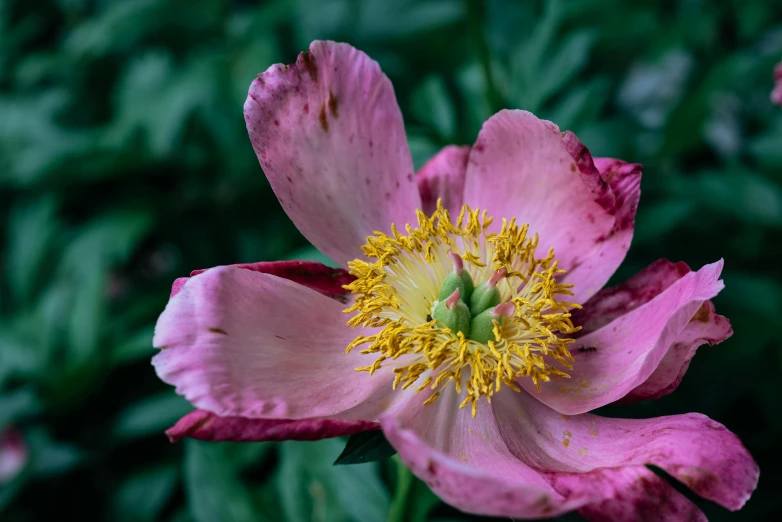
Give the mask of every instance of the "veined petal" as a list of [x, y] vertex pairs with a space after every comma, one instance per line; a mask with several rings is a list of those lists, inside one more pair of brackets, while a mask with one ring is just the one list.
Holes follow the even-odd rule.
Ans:
[[190, 279], [170, 301], [158, 321], [153, 342], [162, 351], [152, 359], [160, 379], [172, 385], [195, 406], [224, 417], [295, 419], [332, 416], [358, 406], [367, 411], [366, 398], [381, 402], [385, 396], [377, 391], [382, 388], [390, 392], [393, 375], [382, 368], [371, 377], [354, 369], [366, 363], [357, 350], [345, 355], [345, 348], [360, 332], [345, 325], [344, 305], [299, 284], [272, 275], [229, 266], [213, 268]]
[[548, 382], [542, 383], [539, 394], [530, 380], [522, 379], [518, 383], [544, 403], [563, 414], [574, 414], [583, 413], [620, 399], [647, 380], [658, 367], [663, 358], [704, 302], [714, 297], [724, 286], [719, 277], [724, 262], [720, 261], [681, 277], [653, 299], [606, 325], [576, 340], [571, 351], [575, 359], [572, 370], [567, 370], [571, 378], [554, 377]]
[[[643, 491], [633, 491], [632, 481], [613, 470], [620, 468], [639, 468], [648, 464], [657, 466], [685, 484], [697, 494], [733, 510], [741, 508], [756, 487], [759, 473], [757, 465], [737, 437], [720, 424], [700, 414], [677, 415], [650, 419], [616, 419], [587, 414], [572, 416], [562, 415], [525, 394], [496, 394], [492, 402], [501, 434], [510, 451], [526, 464], [537, 469], [548, 470], [547, 476], [558, 491], [565, 495], [587, 495], [606, 499], [626, 497], [628, 486], [632, 496], [639, 496]], [[648, 495], [646, 510], [660, 507], [666, 502], [669, 489], [655, 486], [652, 494]], [[648, 479], [649, 475], [641, 472], [640, 480]]]
[[465, 512], [522, 519], [550, 517], [575, 509], [589, 501], [578, 494], [569, 499], [558, 493], [542, 475], [511, 454], [501, 437], [493, 412], [488, 407], [478, 408], [477, 416], [472, 418], [469, 407], [458, 409], [459, 398], [453, 388], [448, 388], [435, 402], [427, 406], [420, 406], [424, 393], [415, 396], [402, 411], [381, 418], [381, 424], [388, 440], [397, 451], [403, 462], [441, 498], [449, 504]]
[[646, 468], [647, 464], [658, 466], [702, 496], [733, 510], [740, 509], [757, 485], [758, 466], [738, 439], [721, 425], [698, 413], [644, 420], [610, 419], [588, 414], [570, 417], [559, 414], [525, 393], [506, 392], [495, 395], [490, 406], [479, 408], [474, 419], [468, 409], [458, 409], [458, 396], [451, 389], [431, 405], [423, 407], [417, 400], [380, 418], [384, 432], [404, 462], [446, 502], [464, 511], [488, 515], [527, 518], [550, 517], [576, 508], [590, 520], [705, 520], [699, 509], [667, 483]]
[[442, 149], [419, 169], [416, 177], [424, 211], [429, 216], [435, 211], [438, 198], [442, 199], [443, 207], [448, 210], [455, 219], [459, 214], [464, 200], [464, 188], [467, 166], [470, 150], [469, 146], [461, 146], [450, 145]]
[[619, 401], [622, 404], [655, 399], [669, 394], [679, 386], [698, 348], [704, 344], [715, 345], [730, 337], [734, 333], [729, 320], [723, 316], [716, 314], [714, 306], [710, 301], [705, 301], [684, 329], [677, 337], [653, 373], [643, 383], [639, 385]]
[[[598, 275], [588, 276], [589, 268], [577, 272], [583, 282], [575, 288], [579, 293], [576, 300], [581, 302], [599, 289], [611, 275], [623, 257], [624, 245], [599, 247], [615, 234], [617, 199], [609, 183], [604, 180], [585, 148], [572, 152], [572, 140], [566, 141], [555, 124], [538, 119], [529, 112], [504, 110], [489, 119], [484, 125], [470, 154], [465, 185], [465, 202], [476, 208], [486, 208], [497, 218], [517, 218], [519, 223], [529, 223], [531, 232], [539, 233], [540, 251], [544, 256], [549, 247], [553, 247], [561, 269], [575, 270], [589, 260], [590, 256], [603, 254]], [[628, 198], [620, 198], [619, 205]], [[620, 253], [614, 252], [610, 248], [619, 249]]]
[[204, 410], [196, 410], [183, 417], [171, 428], [165, 431], [172, 443], [184, 437], [210, 441], [228, 441], [255, 442], [291, 440], [308, 441], [347, 435], [379, 428], [379, 424], [375, 422], [318, 418], [298, 420], [278, 419], [251, 419], [240, 417], [221, 417]]
[[[677, 387], [698, 347], [706, 343], [713, 345], [723, 341], [732, 335], [732, 329], [729, 321], [716, 313], [713, 304], [707, 300], [669, 347], [660, 363], [649, 378], [618, 401], [622, 403], [629, 403], [657, 398], [669, 394]], [[602, 290], [585, 303], [583, 309], [573, 311], [573, 323], [582, 326], [581, 337], [588, 334], [646, 303], [661, 293], [677, 280], [692, 271], [684, 262], [675, 263], [662, 259], [655, 262], [622, 284]]]
[[[221, 417], [205, 410], [197, 410], [184, 416], [171, 428], [165, 431], [172, 443], [184, 437], [213, 441], [252, 441], [313, 440], [348, 435], [381, 427], [378, 423], [360, 420], [349, 420], [318, 418], [298, 420], [282, 419], [252, 419], [241, 417]], [[316, 262], [306, 261], [277, 261], [232, 265], [238, 268], [275, 275], [303, 285], [329, 297], [344, 301], [348, 292], [342, 287], [354, 279], [345, 270], [326, 266]], [[171, 298], [177, 294], [189, 278], [177, 278], [172, 286]], [[203, 273], [206, 269], [191, 271], [191, 277]]]
[[596, 294], [583, 304], [583, 308], [572, 312], [573, 322], [583, 329], [578, 333], [581, 337], [596, 330], [623, 315], [628, 313], [645, 304], [668, 288], [672, 284], [691, 271], [688, 265], [682, 262], [674, 263], [666, 259], [659, 259], [626, 281], [616, 286], [605, 288]]
[[344, 266], [350, 260], [362, 256], [361, 246], [376, 229], [388, 233], [392, 222], [401, 226], [415, 220], [415, 209], [421, 205], [401, 115], [391, 83], [376, 63], [363, 53], [346, 44], [323, 41], [312, 42], [308, 52], [301, 53], [294, 65], [274, 65], [252, 82], [244, 109], [245, 119], [253, 147], [274, 191], [288, 215], [304, 236], [325, 255]]

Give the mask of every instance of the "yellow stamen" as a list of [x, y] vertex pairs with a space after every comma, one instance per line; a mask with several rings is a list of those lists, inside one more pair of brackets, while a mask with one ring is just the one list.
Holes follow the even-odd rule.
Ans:
[[[377, 333], [367, 336], [359, 335], [345, 351], [367, 344], [361, 354], [378, 354], [374, 364], [356, 369], [372, 374], [384, 365], [393, 366], [395, 390], [400, 384], [404, 390], [418, 383], [415, 391], [434, 390], [424, 404], [433, 403], [451, 381], [457, 393], [466, 392], [459, 408], [471, 405], [473, 417], [477, 412], [477, 402], [484, 395], [489, 402], [502, 385], [519, 392], [518, 378], [530, 378], [539, 391], [541, 382], [548, 382], [552, 375], [570, 377], [550, 363], [550, 359], [571, 370], [573, 358], [568, 349], [574, 339], [567, 337], [580, 329], [572, 324], [569, 310], [579, 305], [558, 300], [556, 296], [573, 295], [572, 285], [557, 283], [566, 270], [559, 269], [552, 248], [541, 260], [535, 257], [539, 236], [528, 237], [528, 226], [504, 219], [499, 233], [488, 231], [492, 220], [484, 211], [463, 206], [455, 225], [439, 200], [431, 218], [417, 210], [418, 228], [405, 225], [406, 236], [393, 224], [391, 235], [375, 232], [361, 249], [373, 262], [357, 259], [349, 263], [350, 273], [357, 279], [344, 287], [354, 294], [354, 303], [344, 312], [355, 313], [347, 325], [378, 328]], [[494, 321], [494, 340], [484, 344], [467, 338], [460, 332], [453, 332], [430, 318], [440, 286], [453, 267], [450, 252], [460, 255], [474, 281], [488, 281], [497, 270], [505, 269], [508, 273], [497, 285], [504, 302], [515, 305], [513, 316]]]

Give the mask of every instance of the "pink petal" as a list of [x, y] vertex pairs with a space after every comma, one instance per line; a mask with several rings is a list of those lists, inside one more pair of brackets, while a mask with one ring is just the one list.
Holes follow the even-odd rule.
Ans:
[[770, 99], [772, 103], [782, 106], [782, 82], [779, 82], [772, 91], [770, 95]]
[[625, 282], [615, 286], [603, 289], [593, 296], [584, 304], [582, 309], [573, 311], [573, 323], [582, 327], [581, 336], [596, 330], [625, 314], [646, 303], [661, 293], [676, 281], [692, 271], [684, 262], [674, 263], [665, 259], [660, 259], [638, 273]]
[[24, 469], [28, 462], [29, 457], [27, 447], [22, 435], [17, 429], [10, 427], [0, 433], [0, 486], [10, 482]]
[[302, 420], [270, 419], [251, 419], [240, 417], [220, 417], [204, 410], [196, 410], [186, 415], [165, 433], [173, 443], [184, 437], [210, 441], [230, 441], [255, 442], [292, 440], [309, 441], [348, 435], [364, 431], [380, 428], [379, 424], [374, 422], [317, 418]]
[[[610, 232], [597, 244], [593, 250], [580, 265], [573, 267], [565, 277], [562, 282], [574, 284], [575, 302], [582, 303], [605, 285], [624, 259], [630, 246], [634, 230], [635, 218], [640, 196], [641, 165], [628, 163], [610, 158], [594, 158], [594, 164], [602, 177], [610, 187], [615, 199], [614, 225]], [[581, 157], [591, 157], [585, 147], [569, 132], [565, 137], [566, 144], [577, 143], [585, 152], [580, 152]]]
[[445, 502], [465, 512], [494, 516], [521, 518], [537, 518], [555, 516], [584, 505], [588, 500], [576, 495], [571, 499], [567, 499], [558, 493], [539, 472], [523, 463], [510, 452], [501, 438], [492, 410], [482, 403], [475, 418], [471, 416], [470, 408], [458, 409], [460, 399], [452, 388], [448, 388], [432, 405], [422, 406], [420, 402], [427, 398], [426, 391], [414, 396], [408, 406], [396, 414], [382, 417], [381, 422], [385, 436], [411, 471], [428, 485]]
[[[162, 351], [152, 359], [159, 378], [172, 385], [196, 407], [224, 417], [295, 419], [332, 416], [349, 410], [356, 415], [374, 415], [383, 410], [393, 375], [383, 368], [372, 376], [353, 370], [368, 363], [357, 349], [346, 355], [344, 349], [361, 330], [346, 327], [345, 305], [298, 284], [272, 275], [229, 266], [213, 268], [190, 279], [171, 300], [158, 321], [153, 342]], [[374, 419], [360, 416], [343, 418]]]
[[775, 66], [773, 73], [773, 78], [775, 83], [775, 87], [772, 91], [770, 97], [772, 103], [782, 106], [782, 61]]
[[425, 164], [419, 170], [416, 177], [424, 211], [429, 216], [435, 211], [437, 199], [441, 197], [443, 206], [449, 211], [454, 218], [459, 215], [463, 202], [464, 188], [467, 166], [470, 150], [469, 146], [457, 146], [451, 145], [443, 148]]
[[615, 194], [611, 185], [596, 168], [587, 149], [570, 133], [561, 134], [554, 123], [540, 120], [528, 112], [504, 110], [492, 117], [484, 124], [475, 146], [471, 149], [465, 186], [465, 202], [472, 206], [488, 209], [498, 227], [502, 218], [517, 218], [520, 223], [529, 223], [531, 231], [539, 234], [541, 252], [553, 247], [561, 268], [572, 270], [577, 302], [584, 301], [605, 283], [621, 261], [629, 245], [639, 173], [634, 170], [611, 178], [619, 193]]
[[244, 111], [251, 142], [274, 191], [288, 215], [306, 238], [328, 257], [344, 266], [347, 261], [362, 256], [361, 247], [374, 230], [390, 232], [391, 222], [401, 225], [415, 220], [414, 210], [421, 205], [413, 173], [413, 166], [405, 135], [402, 117], [390, 82], [373, 60], [349, 45], [332, 42], [317, 41], [312, 43], [308, 52], [301, 53], [294, 65], [273, 65], [251, 84]]
[[651, 520], [665, 515], [664, 520], [703, 520], [703, 516], [693, 504], [646, 468], [646, 464], [656, 465], [683, 482], [700, 495], [732, 509], [740, 508], [756, 487], [758, 475], [757, 466], [739, 440], [722, 426], [702, 415], [692, 414], [645, 420], [609, 419], [587, 414], [571, 417], [564, 416], [537, 401], [525, 392], [515, 393], [508, 390], [495, 395], [491, 404], [481, 403], [476, 418], [472, 417], [468, 408], [458, 409], [459, 398], [450, 387], [430, 406], [421, 406], [427, 392], [413, 396], [412, 403], [380, 418], [384, 433], [405, 464], [444, 501], [466, 512], [516, 518], [551, 517], [576, 508], [591, 520]]
[[183, 278], [178, 278], [173, 282], [172, 287], [170, 294], [170, 298], [175, 296], [189, 279], [189, 277], [181, 277]]
[[575, 358], [569, 379], [555, 377], [549, 382], [542, 384], [539, 394], [529, 379], [523, 379], [518, 382], [541, 401], [561, 413], [570, 414], [582, 413], [621, 399], [649, 378], [658, 367], [662, 359], [704, 302], [714, 297], [724, 286], [719, 277], [724, 262], [720, 261], [681, 277], [655, 298], [604, 326], [578, 339], [571, 350]]
[[[676, 281], [692, 270], [683, 262], [675, 263], [662, 259], [655, 262], [622, 284], [601, 290], [586, 303], [582, 309], [573, 312], [574, 324], [582, 326], [581, 336], [588, 334], [646, 303], [661, 293]], [[648, 379], [633, 390], [618, 402], [625, 403], [654, 399], [669, 394], [677, 387], [698, 347], [705, 343], [716, 344], [728, 338], [732, 333], [730, 322], [724, 317], [716, 314], [710, 301], [706, 301], [671, 345], [659, 365]]]
[[648, 379], [634, 389], [618, 402], [623, 403], [632, 403], [644, 400], [652, 400], [670, 394], [681, 382], [698, 347], [706, 343], [712, 346], [721, 342], [733, 335], [733, 330], [728, 319], [715, 313], [714, 305], [709, 301], [705, 301], [668, 350], [658, 366]]
[[[574, 495], [608, 498], [619, 495], [645, 496], [643, 491], [625, 491], [630, 484], [624, 474], [614, 472], [617, 468], [640, 467], [649, 464], [657, 466], [682, 482], [699, 495], [733, 510], [741, 508], [756, 487], [759, 473], [757, 465], [737, 437], [720, 424], [700, 414], [691, 414], [645, 419], [614, 419], [585, 414], [570, 417], [554, 411], [525, 394], [499, 393], [493, 397], [492, 405], [499, 421], [499, 429], [510, 451], [527, 465], [545, 471], [555, 488], [566, 497]], [[669, 489], [655, 487], [653, 494], [646, 495], [647, 501], [662, 504], [668, 499]]]
[[664, 480], [645, 467], [626, 467], [611, 469], [600, 469], [583, 474], [557, 474], [555, 485], [564, 491], [578, 491], [579, 487], [585, 483], [596, 483], [606, 488], [606, 500], [588, 505], [578, 510], [579, 515], [592, 522], [623, 522], [654, 521], [707, 522], [707, 518], [699, 508]]
[[[204, 410], [197, 410], [185, 416], [166, 432], [172, 443], [184, 437], [215, 441], [269, 441], [292, 440], [314, 440], [347, 435], [373, 429], [379, 429], [379, 424], [367, 421], [326, 419], [322, 418], [301, 420], [267, 419], [251, 419], [240, 417], [220, 417]], [[354, 279], [345, 270], [328, 267], [320, 263], [307, 261], [280, 261], [248, 264], [238, 264], [232, 266], [262, 273], [267, 273], [290, 280], [312, 289], [324, 295], [344, 301], [347, 293], [342, 286], [349, 283]], [[171, 298], [179, 292], [189, 278], [177, 278], [172, 287]], [[191, 277], [203, 273], [206, 269], [191, 271]]]

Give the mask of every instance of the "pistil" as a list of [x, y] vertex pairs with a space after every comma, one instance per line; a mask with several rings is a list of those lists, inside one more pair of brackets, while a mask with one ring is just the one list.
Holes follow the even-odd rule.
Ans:
[[461, 298], [459, 288], [456, 288], [446, 300], [438, 302], [433, 311], [432, 316], [439, 326], [447, 328], [455, 335], [461, 332], [465, 337], [469, 337], [470, 333], [471, 314], [468, 308]]
[[[377, 232], [368, 238], [363, 250], [368, 260], [357, 259], [349, 263], [350, 273], [357, 279], [344, 287], [354, 294], [353, 304], [344, 312], [354, 314], [348, 321], [349, 326], [371, 328], [351, 342], [346, 351], [365, 344], [362, 354], [377, 356], [372, 364], [357, 369], [372, 374], [383, 366], [391, 366], [394, 374], [394, 388], [415, 386], [416, 392], [429, 388], [434, 391], [424, 404], [433, 403], [451, 382], [457, 394], [465, 394], [459, 407], [471, 406], [474, 416], [479, 398], [489, 399], [503, 386], [519, 392], [518, 379], [529, 378], [538, 387], [555, 375], [568, 377], [561, 368], [570, 369], [573, 359], [567, 347], [574, 340], [569, 336], [579, 330], [571, 323], [570, 310], [579, 306], [559, 299], [562, 295], [572, 295], [572, 285], [557, 282], [566, 272], [559, 268], [552, 249], [543, 257], [537, 257], [538, 235], [528, 236], [528, 226], [504, 219], [499, 232], [489, 232], [492, 220], [484, 211], [471, 209], [464, 205], [455, 223], [440, 202], [431, 218], [418, 211], [418, 227], [405, 225], [405, 235], [393, 224], [391, 236]], [[484, 281], [476, 287], [473, 281]]]

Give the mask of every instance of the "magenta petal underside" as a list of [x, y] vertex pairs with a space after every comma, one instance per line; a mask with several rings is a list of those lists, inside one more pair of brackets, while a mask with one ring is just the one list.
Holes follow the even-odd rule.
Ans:
[[251, 419], [240, 417], [220, 417], [208, 411], [197, 410], [186, 415], [166, 432], [172, 443], [184, 437], [210, 441], [260, 442], [289, 440], [310, 441], [348, 435], [380, 428], [379, 424], [374, 422], [318, 418], [300, 420], [278, 419]]
[[393, 375], [384, 369], [371, 376], [354, 370], [366, 362], [357, 350], [345, 355], [345, 347], [362, 331], [345, 325], [344, 304], [291, 281], [271, 275], [235, 267], [217, 267], [190, 278], [171, 300], [158, 321], [153, 342], [161, 351], [152, 360], [161, 379], [170, 384], [196, 407], [226, 417], [297, 419], [333, 416], [350, 410], [359, 420], [370, 420], [383, 409]]
[[448, 210], [453, 218], [459, 215], [464, 200], [464, 187], [470, 150], [469, 146], [458, 146], [450, 145], [442, 149], [419, 169], [416, 177], [422, 203], [422, 209], [426, 215], [430, 215], [436, 210], [437, 200], [441, 199], [443, 207]]
[[316, 40], [292, 65], [273, 65], [251, 84], [244, 110], [247, 127], [252, 144], [271, 186], [289, 217], [308, 240], [329, 258], [345, 266], [348, 261], [362, 256], [361, 246], [375, 230], [390, 232], [392, 222], [400, 226], [415, 221], [415, 211], [421, 204], [401, 114], [391, 84], [376, 62], [347, 44]]
[[[348, 292], [344, 287], [355, 279], [344, 269], [330, 267], [318, 262], [308, 261], [273, 261], [230, 265], [235, 267], [256, 272], [269, 274], [292, 281], [307, 287], [319, 293], [341, 301], [346, 301]], [[190, 278], [183, 277], [176, 279], [172, 285], [170, 297], [174, 297]], [[190, 272], [191, 277], [203, 273], [209, 269], [197, 269]]]
[[[714, 306], [710, 301], [705, 301], [687, 325], [671, 344], [654, 372], [643, 382], [618, 401], [622, 403], [630, 403], [642, 400], [651, 400], [671, 393], [679, 384], [699, 346], [706, 343], [713, 345], [723, 341], [732, 335], [730, 323], [726, 318], [715, 313]], [[622, 284], [601, 290], [586, 303], [582, 309], [573, 311], [573, 322], [583, 328], [577, 335], [582, 337], [647, 303], [691, 271], [685, 263], [675, 263], [662, 259], [655, 262]]]
[[624, 404], [660, 398], [673, 392], [681, 382], [699, 346], [704, 344], [715, 345], [730, 337], [733, 333], [730, 322], [723, 316], [716, 314], [714, 306], [710, 301], [705, 301], [684, 329], [676, 338], [655, 370], [646, 380], [635, 388], [619, 401]]
[[[330, 267], [317, 262], [309, 261], [273, 261], [231, 265], [235, 267], [256, 272], [269, 274], [286, 279], [307, 287], [321, 294], [344, 302], [349, 291], [345, 290], [344, 285], [350, 284], [355, 278], [343, 269]], [[206, 271], [207, 269], [193, 270], [190, 275], [194, 276]]]
[[665, 259], [659, 259], [626, 281], [616, 286], [604, 288], [583, 304], [583, 308], [572, 311], [572, 317], [574, 324], [581, 326], [581, 331], [577, 334], [581, 337], [602, 327], [623, 315], [630, 312], [654, 298], [692, 270], [684, 262], [674, 263]]
[[673, 344], [705, 301], [714, 297], [724, 286], [719, 278], [723, 262], [719, 261], [683, 276], [650, 301], [617, 318], [608, 324], [577, 339], [570, 349], [575, 359], [572, 370], [567, 370], [571, 378], [552, 377], [551, 381], [542, 383], [539, 394], [530, 379], [522, 379], [519, 383], [542, 402], [563, 414], [583, 413], [621, 399], [650, 377]]

